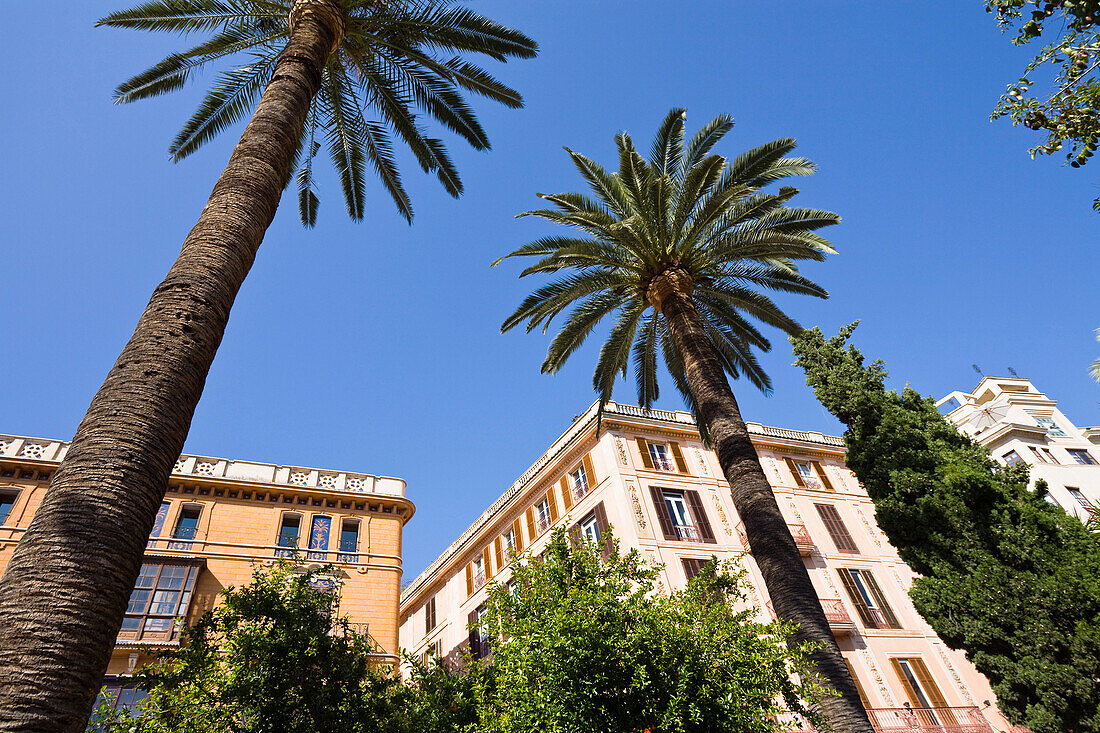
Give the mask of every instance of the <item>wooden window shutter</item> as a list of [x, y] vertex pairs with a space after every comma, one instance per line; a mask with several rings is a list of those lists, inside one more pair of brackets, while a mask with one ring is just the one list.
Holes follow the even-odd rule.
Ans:
[[805, 487], [805, 483], [797, 467], [792, 459], [786, 456], [784, 459], [794, 478], [795, 482], [798, 487]]
[[688, 490], [684, 492], [686, 497], [702, 541], [706, 543], [716, 543], [716, 540], [702, 503], [700, 495], [697, 491]]
[[901, 627], [898, 621], [871, 572], [867, 570], [862, 570], [861, 576], [869, 591], [875, 600], [889, 628], [900, 629]]
[[482, 555], [484, 566], [484, 571], [486, 580], [492, 577], [493, 574], [491, 566], [491, 555], [490, 546], [487, 545], [482, 551]]
[[665, 502], [662, 490], [657, 487], [650, 487], [651, 497], [658, 516], [658, 520], [665, 540], [677, 540], [678, 538]]
[[813, 461], [811, 462], [823, 485], [824, 489], [831, 492], [836, 492], [822, 465], [817, 461]]
[[535, 514], [534, 507], [528, 507], [526, 514], [529, 537], [532, 543], [538, 536], [535, 519]]
[[847, 569], [841, 568], [838, 572], [844, 587], [864, 624], [871, 628], [877, 628], [877, 622], [855, 584], [855, 582], [851, 576], [851, 571]]
[[551, 525], [557, 522], [559, 516], [557, 504], [552, 490], [549, 490], [544, 497], [549, 507]]
[[949, 707], [941, 692], [930, 674], [923, 660], [919, 658], [909, 658], [907, 661], [917, 677], [927, 696], [934, 707], [943, 708]]
[[582, 459], [582, 464], [588, 484], [590, 490], [594, 489], [598, 483], [591, 458], [591, 453], [586, 453]]
[[686, 578], [689, 580], [696, 576], [702, 568], [706, 565], [708, 561], [694, 558], [681, 558]]
[[681, 449], [677, 442], [670, 442], [669, 444], [678, 472], [682, 474], [689, 474], [685, 459]]
[[516, 553], [521, 552], [525, 546], [522, 531], [522, 525], [520, 519], [516, 518], [513, 522], [512, 527], [515, 537], [515, 549]]
[[479, 615], [476, 609], [469, 613], [468, 617], [469, 635], [469, 648], [472, 654], [477, 658], [481, 658], [481, 646], [480, 631], [478, 625]]
[[425, 634], [429, 633], [436, 627], [436, 618], [435, 597], [429, 598], [429, 600], [425, 606]]
[[867, 697], [864, 689], [856, 673], [852, 664], [849, 659], [845, 657], [844, 661], [864, 708], [870, 708], [871, 706]]
[[602, 556], [606, 559], [610, 556], [612, 548], [611, 535], [609, 531], [610, 527], [607, 517], [603, 502], [599, 502], [594, 509], [597, 524], [602, 542]]
[[839, 552], [858, 553], [858, 549], [842, 520], [836, 507], [828, 504], [814, 504], [816, 509]]
[[570, 489], [568, 476], [562, 476], [562, 477], [559, 483], [563, 504], [565, 511], [569, 511], [573, 504], [572, 490]]
[[570, 541], [574, 546], [578, 546], [581, 541], [581, 520], [572, 525], [569, 529], [567, 534]]
[[637, 438], [636, 441], [640, 452], [643, 465], [647, 470], [654, 470], [654, 465], [649, 452], [648, 443], [644, 438]]
[[474, 590], [473, 567], [471, 562], [466, 567], [466, 580], [467, 596], [469, 597], [473, 595]]
[[505, 565], [505, 560], [503, 548], [503, 541], [502, 537], [498, 536], [495, 541], [495, 554], [497, 571], [499, 572]]

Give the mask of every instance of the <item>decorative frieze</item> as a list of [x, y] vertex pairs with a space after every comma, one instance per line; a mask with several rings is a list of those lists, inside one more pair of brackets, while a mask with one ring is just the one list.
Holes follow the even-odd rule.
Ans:
[[723, 507], [722, 507], [720, 499], [717, 493], [711, 492], [711, 498], [716, 511], [718, 515], [724, 531], [728, 537], [732, 537], [733, 535], [732, 529]]
[[617, 455], [620, 465], [628, 468], [629, 463], [623, 439], [617, 435], [615, 438], [615, 443]]

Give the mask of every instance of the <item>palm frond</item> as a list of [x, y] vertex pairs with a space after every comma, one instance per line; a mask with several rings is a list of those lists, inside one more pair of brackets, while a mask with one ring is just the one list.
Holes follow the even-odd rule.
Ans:
[[171, 32], [183, 34], [215, 31], [257, 19], [273, 19], [284, 20], [288, 9], [285, 4], [255, 0], [152, 0], [128, 9], [114, 12], [97, 21], [96, 26], [103, 26], [161, 32]]
[[339, 176], [348, 215], [354, 220], [360, 220], [364, 214], [365, 185], [364, 124], [363, 116], [342, 69], [330, 62], [322, 74], [322, 84], [326, 92], [328, 126], [326, 134], [330, 156]]
[[652, 313], [642, 326], [634, 345], [633, 352], [633, 361], [637, 387], [638, 404], [648, 408], [659, 398], [659, 390], [657, 372], [658, 324], [661, 316], [657, 310], [653, 309]]
[[601, 405], [606, 405], [611, 398], [615, 381], [619, 375], [625, 376], [629, 366], [631, 349], [639, 321], [647, 306], [645, 302], [639, 299], [630, 306], [622, 309], [618, 321], [601, 349], [593, 379], [594, 389], [599, 393]]
[[684, 123], [686, 116], [686, 109], [677, 108], [670, 111], [659, 127], [654, 139], [650, 157], [650, 166], [656, 175], [663, 176], [671, 176], [682, 165], [683, 149]]
[[714, 118], [698, 130], [689, 142], [678, 177], [682, 180], [686, 174], [703, 160], [714, 146], [734, 125], [733, 119], [729, 115], [723, 114]]
[[561, 329], [552, 341], [542, 367], [542, 373], [555, 373], [561, 368], [572, 353], [583, 344], [594, 328], [604, 317], [622, 305], [625, 299], [617, 293], [612, 291], [598, 293], [581, 302], [569, 315]]
[[596, 270], [580, 272], [552, 282], [538, 289], [527, 297], [516, 310], [502, 325], [501, 332], [506, 332], [523, 321], [528, 320], [528, 333], [542, 324], [545, 331], [549, 326], [552, 319], [574, 301], [600, 291], [627, 287], [630, 281], [620, 274]]

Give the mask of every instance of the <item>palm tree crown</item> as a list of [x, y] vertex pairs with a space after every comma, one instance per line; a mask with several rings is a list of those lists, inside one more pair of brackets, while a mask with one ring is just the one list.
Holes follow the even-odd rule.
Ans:
[[[295, 164], [301, 220], [308, 226], [315, 224], [318, 206], [312, 161], [324, 142], [339, 174], [348, 213], [354, 220], [364, 217], [365, 169], [371, 165], [403, 216], [411, 221], [412, 205], [402, 183], [394, 156], [393, 134], [409, 148], [425, 172], [435, 172], [445, 189], [456, 198], [462, 191], [462, 182], [441, 140], [430, 136], [418, 121], [418, 111], [442, 124], [480, 150], [489, 148], [488, 138], [462, 94], [465, 89], [513, 108], [522, 106], [521, 95], [459, 55], [476, 52], [504, 62], [509, 57], [530, 58], [537, 53], [537, 43], [524, 35], [446, 0], [330, 0], [344, 14], [339, 20], [343, 33], [322, 71], [320, 93], [314, 97], [299, 143]], [[152, 0], [102, 18], [99, 25], [183, 34], [205, 33], [210, 36], [190, 49], [172, 55], [117, 87], [116, 102], [129, 102], [177, 90], [200, 68], [233, 55], [244, 57], [218, 77], [199, 106], [168, 148], [174, 160], [181, 160], [249, 112], [270, 79], [291, 30], [294, 7], [310, 0]]]
[[633, 355], [639, 403], [648, 407], [658, 398], [657, 348], [688, 405], [694, 410], [695, 401], [660, 305], [659, 283], [673, 273], [688, 287], [725, 371], [733, 378], [743, 375], [761, 390], [770, 391], [770, 380], [758, 362], [752, 348], [768, 351], [770, 343], [749, 318], [794, 333], [800, 327], [760, 289], [827, 297], [826, 291], [797, 272], [796, 261], [819, 260], [836, 251], [815, 230], [840, 221], [838, 215], [825, 211], [785, 206], [798, 190], [786, 186], [768, 194], [760, 189], [789, 176], [810, 174], [816, 169], [809, 159], [785, 156], [796, 146], [793, 138], [780, 139], [755, 147], [731, 161], [710, 151], [734, 124], [725, 114], [708, 122], [684, 145], [685, 110], [673, 108], [658, 130], [648, 162], [636, 150], [628, 133], [618, 133], [619, 171], [611, 173], [581, 154], [566, 149], [592, 193], [538, 194], [557, 208], [525, 212], [579, 230], [579, 236], [552, 236], [538, 239], [505, 256], [541, 257], [520, 274], [567, 272], [530, 295], [502, 325], [504, 332], [525, 321], [529, 332], [541, 325], [545, 333], [558, 313], [575, 305], [549, 348], [542, 372], [557, 372], [605, 316], [617, 311], [618, 318], [600, 353], [593, 381], [603, 405], [610, 399], [617, 375], [625, 376]]

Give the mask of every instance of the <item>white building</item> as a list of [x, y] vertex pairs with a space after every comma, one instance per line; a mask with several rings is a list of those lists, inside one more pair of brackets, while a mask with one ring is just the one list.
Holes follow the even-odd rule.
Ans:
[[995, 460], [1008, 466], [1023, 462], [1030, 465], [1032, 483], [1043, 478], [1049, 485], [1048, 500], [1085, 521], [1100, 505], [1100, 427], [1076, 427], [1058, 407], [1056, 402], [1042, 393], [1026, 378], [984, 377], [971, 393], [955, 391], [938, 401], [937, 406], [950, 422], [989, 450]]

